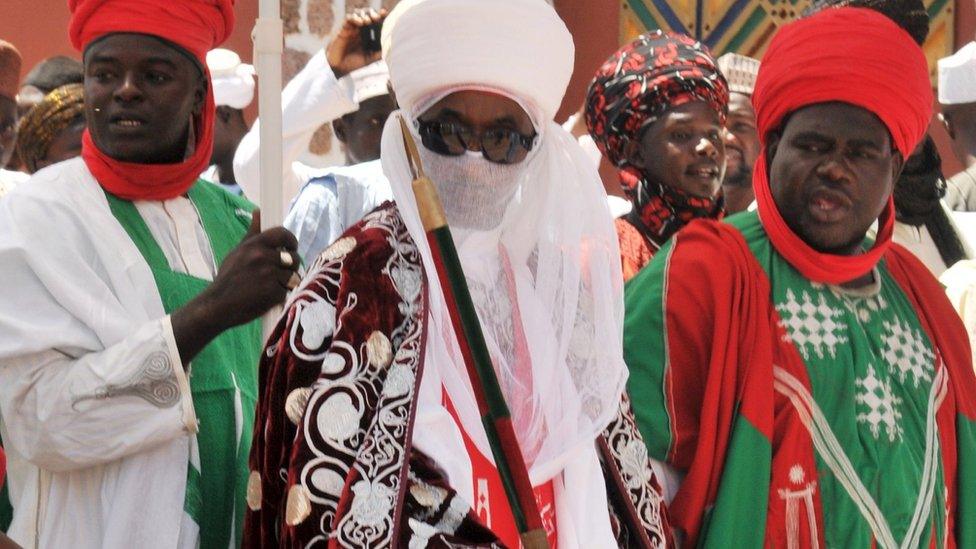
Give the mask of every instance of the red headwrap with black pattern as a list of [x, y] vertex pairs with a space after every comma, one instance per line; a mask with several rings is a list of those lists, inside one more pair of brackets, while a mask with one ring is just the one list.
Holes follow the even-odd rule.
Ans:
[[719, 198], [693, 196], [663, 182], [648, 180], [640, 170], [630, 164], [624, 152], [628, 141], [639, 141], [644, 130], [669, 109], [694, 101], [705, 101], [719, 115], [723, 123], [727, 115], [729, 96], [728, 84], [706, 46], [683, 34], [656, 30], [639, 37], [612, 55], [599, 69], [588, 90], [585, 105], [585, 118], [588, 130], [601, 152], [620, 170], [618, 174], [624, 191], [635, 207], [628, 218], [648, 238], [660, 245], [685, 224], [695, 218], [715, 218], [721, 215], [722, 205]]

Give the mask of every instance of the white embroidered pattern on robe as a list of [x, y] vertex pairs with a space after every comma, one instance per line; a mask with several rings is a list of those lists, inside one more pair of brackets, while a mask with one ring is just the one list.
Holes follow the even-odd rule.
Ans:
[[72, 401], [72, 407], [76, 409], [78, 404], [89, 400], [113, 398], [127, 396], [134, 396], [142, 399], [159, 408], [169, 408], [180, 402], [181, 395], [179, 386], [169, 354], [163, 351], [156, 351], [146, 357], [137, 372], [120, 384], [108, 384], [91, 393], [74, 397]]

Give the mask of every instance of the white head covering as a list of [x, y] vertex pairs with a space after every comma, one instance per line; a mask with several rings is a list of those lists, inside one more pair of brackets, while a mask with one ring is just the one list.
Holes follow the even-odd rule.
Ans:
[[[451, 228], [472, 295], [534, 483], [544, 482], [561, 473], [569, 480], [574, 460], [591, 459], [588, 480], [572, 487], [574, 500], [584, 494], [573, 515], [582, 546], [605, 545], [609, 522], [605, 510], [594, 511], [606, 494], [594, 452], [594, 441], [617, 412], [627, 374], [622, 355], [623, 288], [617, 241], [599, 174], [575, 139], [553, 121], [573, 70], [574, 46], [570, 34], [551, 6], [542, 0], [404, 0], [389, 15], [383, 27], [384, 54], [400, 109], [390, 116], [383, 134], [381, 159], [400, 212], [423, 257], [430, 293], [429, 325], [415, 445], [437, 461], [463, 495], [465, 467], [469, 468], [462, 445], [452, 444], [444, 430], [421, 429], [434, 424], [429, 408], [437, 406], [442, 386], [454, 404], [465, 430], [486, 457], [491, 454], [452, 328], [411, 187], [412, 180], [399, 123], [401, 115], [414, 134], [413, 121], [438, 99], [461, 89], [491, 91], [516, 100], [531, 117], [539, 137], [530, 155], [516, 166], [517, 187], [503, 207], [500, 225], [486, 230]], [[466, 208], [474, 217], [483, 204], [457, 201], [442, 195], [448, 215]], [[517, 348], [525, 342], [531, 363], [517, 360]]]
[[968, 103], [976, 102], [976, 42], [970, 42], [963, 47], [953, 55], [938, 60], [938, 102], [944, 105]]
[[253, 100], [255, 87], [254, 75], [255, 71], [252, 65], [242, 63], [241, 59], [237, 53], [223, 48], [218, 48], [207, 52], [207, 63], [211, 76], [215, 102], [216, 106], [227, 106], [237, 109], [242, 109], [248, 106]]
[[730, 91], [751, 96], [754, 90], [756, 79], [758, 75], [760, 65], [760, 61], [753, 58], [730, 52], [723, 55], [716, 60], [719, 69], [723, 74], [728, 82]]
[[357, 103], [361, 103], [369, 99], [380, 96], [385, 95], [389, 93], [388, 84], [390, 79], [389, 70], [386, 63], [381, 60], [351, 72], [349, 76], [352, 80], [354, 88], [354, 98]]

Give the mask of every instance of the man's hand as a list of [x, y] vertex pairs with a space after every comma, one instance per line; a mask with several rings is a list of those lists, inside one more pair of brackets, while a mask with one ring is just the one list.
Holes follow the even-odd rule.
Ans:
[[224, 260], [213, 282], [198, 296], [172, 314], [171, 321], [175, 340], [185, 366], [207, 344], [225, 330], [253, 320], [284, 300], [288, 290], [294, 287], [298, 281], [299, 258], [297, 254], [297, 241], [293, 234], [280, 226], [260, 233], [260, 213], [255, 210], [250, 228], [241, 242]]
[[356, 10], [347, 15], [343, 25], [331, 42], [326, 46], [326, 58], [336, 77], [340, 78], [355, 70], [366, 66], [381, 59], [381, 51], [369, 52], [365, 51], [360, 36], [360, 28], [383, 21], [388, 13], [386, 9], [382, 9], [378, 12], [372, 8]]

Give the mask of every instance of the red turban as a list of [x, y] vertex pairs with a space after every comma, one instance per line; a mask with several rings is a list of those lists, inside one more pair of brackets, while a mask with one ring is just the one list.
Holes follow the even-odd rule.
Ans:
[[[806, 106], [829, 102], [843, 102], [863, 108], [875, 114], [889, 130], [894, 146], [906, 160], [924, 135], [931, 117], [933, 97], [926, 60], [922, 51], [909, 34], [883, 15], [864, 8], [841, 8], [826, 10], [782, 27], [772, 40], [762, 60], [752, 100], [756, 111], [759, 135], [764, 148], [770, 132], [779, 128], [786, 116]], [[776, 250], [806, 277], [817, 282], [839, 284], [865, 275], [873, 269], [890, 244], [894, 221], [894, 205], [891, 199], [879, 219], [879, 232], [874, 246], [862, 255], [842, 256], [822, 253], [813, 249], [789, 229], [773, 201], [768, 180], [765, 150], [756, 162], [753, 182], [760, 218]]]
[[[234, 0], [67, 0], [72, 16], [69, 27], [69, 36], [74, 47], [82, 52], [94, 41], [112, 33], [135, 33], [155, 36], [177, 45], [193, 55], [206, 73], [206, 52], [225, 41], [234, 27]], [[172, 164], [136, 164], [112, 159], [99, 150], [86, 129], [83, 139], [82, 157], [98, 182], [111, 193], [126, 199], [163, 200], [184, 194], [209, 164], [213, 143], [215, 107], [212, 93], [208, 93], [203, 112], [193, 122], [196, 141], [193, 154], [181, 162]]]

